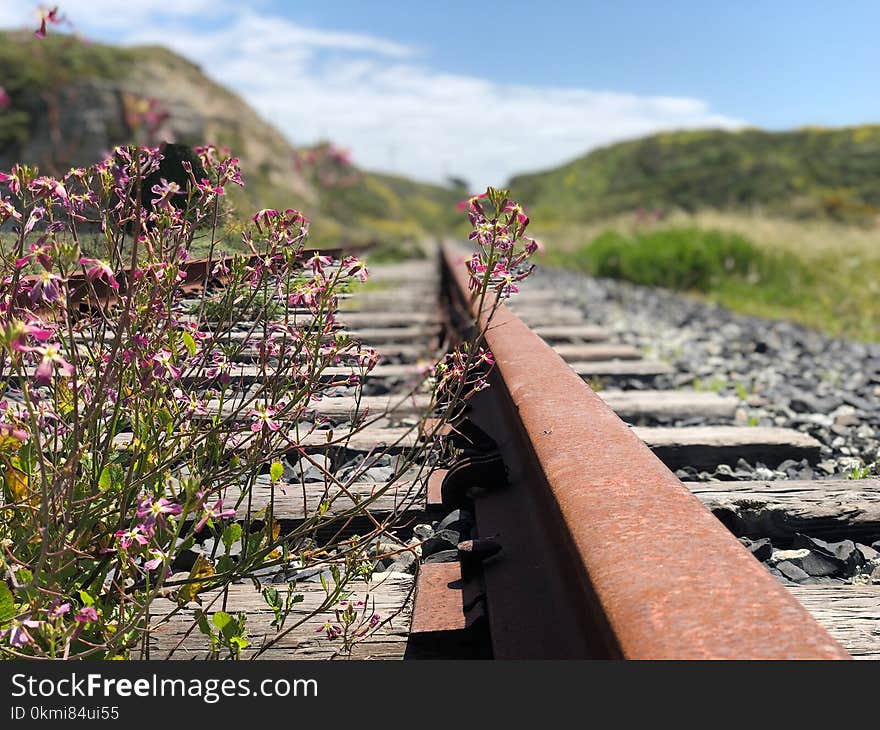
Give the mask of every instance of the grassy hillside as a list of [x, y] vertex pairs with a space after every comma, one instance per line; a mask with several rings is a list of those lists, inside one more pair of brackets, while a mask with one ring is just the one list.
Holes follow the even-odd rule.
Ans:
[[862, 126], [842, 129], [806, 129], [777, 133], [751, 129], [740, 131], [696, 131], [664, 133], [599, 149], [551, 171], [515, 177], [510, 184], [513, 194], [528, 206], [534, 219], [546, 222], [582, 222], [643, 208], [693, 212], [709, 208], [724, 210], [760, 210], [769, 215], [802, 218], [823, 218], [864, 223], [873, 220], [880, 210], [880, 126]]
[[12, 100], [8, 108], [0, 108], [0, 170], [19, 162], [39, 165], [46, 172], [60, 174], [70, 167], [94, 163], [115, 145], [132, 142], [152, 144], [165, 140], [193, 145], [210, 143], [229, 147], [241, 160], [247, 189], [231, 198], [233, 211], [243, 216], [263, 207], [298, 207], [312, 219], [315, 242], [380, 240], [399, 245], [445, 231], [461, 217], [453, 208], [460, 195], [449, 189], [356, 169], [329, 144], [296, 149], [238, 96], [206, 77], [198, 66], [161, 47], [122, 48], [81, 41], [71, 36], [52, 34], [40, 42], [30, 32], [0, 32], [0, 82]]

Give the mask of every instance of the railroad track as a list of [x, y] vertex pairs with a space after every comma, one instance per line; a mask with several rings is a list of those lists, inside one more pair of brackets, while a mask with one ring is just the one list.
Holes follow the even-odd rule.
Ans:
[[[880, 585], [782, 585], [736, 537], [744, 534], [769, 551], [761, 537], [797, 547], [804, 535], [830, 542], [851, 539], [867, 544], [880, 536], [880, 506], [874, 481], [681, 482], [672, 471], [685, 466], [703, 470], [743, 460], [773, 466], [788, 459], [817, 461], [821, 444], [798, 430], [733, 426], [738, 399], [705, 392], [654, 388], [671, 366], [643, 358], [635, 348], [611, 342], [609, 333], [585, 319], [581, 311], [564, 304], [557, 291], [528, 285], [512, 304], [498, 311], [485, 340], [496, 358], [490, 388], [474, 396], [464, 419], [444, 431], [444, 457], [427, 478], [401, 483], [370, 506], [373, 514], [396, 517], [398, 549], [381, 561], [371, 579], [355, 586], [386, 620], [351, 651], [355, 658], [803, 658], [880, 657]], [[438, 259], [371, 267], [375, 287], [342, 302], [342, 325], [378, 349], [384, 359], [366, 381], [364, 407], [387, 416], [380, 424], [360, 432], [350, 451], [409, 444], [420, 437], [412, 428], [427, 401], [418, 393], [425, 366], [474, 325], [460, 251], [443, 247]], [[332, 658], [339, 647], [307, 622], [263, 653], [262, 658]], [[252, 635], [269, 634], [272, 615], [252, 585], [231, 586], [227, 610], [247, 611]], [[312, 487], [276, 497], [274, 514], [283, 525], [300, 522], [321, 503], [324, 488], [316, 481]], [[154, 634], [157, 650], [179, 647], [178, 658], [197, 656], [186, 632], [193, 620], [184, 609]], [[305, 598], [294, 609], [294, 619], [320, 605], [324, 592], [317, 574], [297, 576], [297, 589]], [[344, 421], [356, 404], [342, 395], [324, 399], [317, 409], [326, 419]], [[343, 511], [375, 490], [375, 482], [356, 483], [331, 509]], [[257, 374], [243, 349], [233, 375], [245, 390]], [[669, 422], [698, 415], [717, 425], [675, 428]], [[378, 465], [374, 480], [381, 481], [389, 465]], [[321, 434], [306, 446], [322, 451]], [[596, 392], [587, 385], [598, 378], [605, 386]]]

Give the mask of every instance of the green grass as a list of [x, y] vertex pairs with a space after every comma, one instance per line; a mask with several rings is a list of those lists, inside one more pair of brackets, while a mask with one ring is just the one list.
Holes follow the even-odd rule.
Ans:
[[744, 313], [769, 318], [789, 319], [834, 335], [880, 342], [880, 299], [877, 295], [877, 283], [880, 279], [880, 252], [870, 256], [836, 248], [831, 240], [826, 247], [797, 252], [784, 246], [772, 246], [756, 242], [741, 233], [688, 226], [668, 226], [654, 229], [628, 232], [610, 229], [597, 235], [589, 242], [570, 249], [549, 246], [548, 263], [578, 270], [591, 274], [692, 293]]

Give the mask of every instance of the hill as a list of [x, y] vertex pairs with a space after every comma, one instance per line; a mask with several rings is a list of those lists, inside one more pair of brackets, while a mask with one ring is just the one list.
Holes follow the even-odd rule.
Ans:
[[880, 125], [836, 129], [807, 128], [786, 132], [769, 132], [752, 129], [737, 131], [695, 131], [663, 133], [598, 149], [563, 166], [543, 172], [515, 177], [510, 183], [512, 194], [526, 205], [534, 219], [546, 223], [587, 221], [642, 209], [694, 212], [705, 209], [759, 211], [772, 216], [832, 219], [851, 222], [872, 222], [880, 211]]
[[297, 207], [313, 219], [313, 239], [318, 242], [335, 239], [405, 241], [445, 230], [460, 217], [453, 209], [462, 192], [391, 176], [370, 173], [354, 167], [343, 152], [328, 143], [309, 148], [295, 148], [237, 95], [208, 78], [198, 66], [162, 47], [120, 48], [57, 34], [38, 41], [30, 32], [0, 32], [0, 83], [9, 95], [9, 106], [0, 109], [0, 170], [19, 162], [39, 165], [44, 172], [60, 174], [70, 167], [95, 163], [116, 145], [131, 142], [150, 144], [168, 140], [191, 145], [214, 144], [228, 147], [240, 158], [247, 188], [232, 198], [233, 207], [245, 215], [263, 207]]

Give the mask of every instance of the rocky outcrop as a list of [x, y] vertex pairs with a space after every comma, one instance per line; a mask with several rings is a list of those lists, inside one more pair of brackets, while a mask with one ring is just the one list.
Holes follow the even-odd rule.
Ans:
[[[102, 158], [116, 145], [134, 141], [145, 143], [172, 141], [193, 145], [209, 143], [230, 147], [241, 159], [246, 178], [258, 178], [259, 185], [289, 191], [305, 203], [316, 201], [317, 193], [295, 166], [293, 147], [280, 133], [264, 121], [240, 98], [206, 78], [196, 66], [162, 49], [156, 49], [152, 55], [141, 53], [141, 59], [125, 77], [117, 79], [85, 78], [73, 80], [55, 89], [45, 89], [29, 95], [31, 125], [27, 140], [21, 145], [8, 146], [0, 152], [0, 168], [7, 168], [19, 161], [39, 165], [43, 170], [60, 173], [71, 166], [85, 166]], [[154, 116], [162, 117], [157, 125], [144, 119], [138, 108], [153, 105]]]

